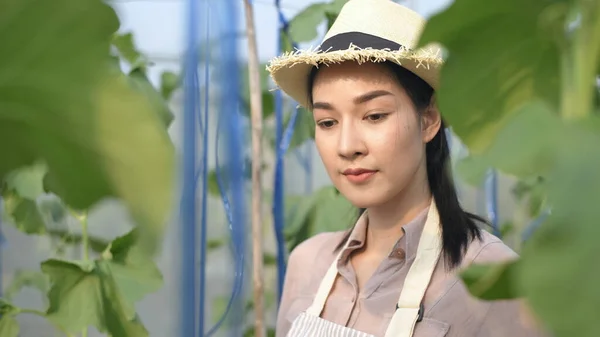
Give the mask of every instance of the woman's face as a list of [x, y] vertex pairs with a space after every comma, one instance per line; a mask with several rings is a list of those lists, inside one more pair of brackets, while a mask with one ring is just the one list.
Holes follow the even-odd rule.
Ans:
[[419, 115], [411, 100], [389, 69], [385, 65], [371, 63], [361, 64], [347, 62], [336, 65], [322, 67], [316, 76], [313, 87], [313, 113], [316, 124], [315, 142], [326, 169], [336, 188], [355, 206], [363, 208], [372, 208], [400, 198], [415, 188], [424, 188], [427, 181], [425, 155], [425, 144], [434, 137], [440, 126], [439, 114], [435, 108], [431, 108]]

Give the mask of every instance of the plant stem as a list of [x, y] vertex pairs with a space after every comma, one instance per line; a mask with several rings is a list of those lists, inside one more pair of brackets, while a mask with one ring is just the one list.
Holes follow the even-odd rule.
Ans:
[[254, 334], [255, 337], [262, 337], [266, 336], [266, 332], [264, 324], [264, 310], [263, 297], [264, 293], [263, 276], [263, 264], [262, 219], [261, 211], [262, 199], [261, 183], [262, 145], [262, 89], [260, 85], [260, 76], [258, 55], [253, 10], [250, 0], [244, 0], [245, 15], [248, 44], [248, 63], [251, 111], [252, 141], [252, 227], [253, 249], [253, 270], [255, 329]]
[[20, 308], [18, 311], [18, 313], [28, 314], [32, 314], [43, 317], [46, 317], [46, 314], [43, 312], [39, 310], [35, 309], [30, 309]]
[[83, 260], [88, 261], [89, 259], [89, 243], [88, 228], [88, 224], [87, 213], [82, 216], [81, 222], [82, 230], [82, 242]]
[[595, 0], [581, 0], [578, 4], [577, 12], [579, 21], [578, 27], [575, 30], [572, 42], [567, 50], [564, 51], [562, 68], [563, 86], [562, 109], [562, 114], [565, 119], [574, 120], [578, 120], [584, 118], [589, 115], [592, 111], [593, 104], [596, 87], [596, 74], [600, 52], [600, 4]]
[[[81, 221], [82, 231], [82, 242], [83, 260], [88, 262], [89, 258], [89, 248], [88, 225], [88, 220], [87, 213], [83, 213], [80, 220]], [[88, 328], [84, 327], [82, 331], [82, 337], [87, 337], [88, 333]]]
[[[80, 212], [75, 211], [71, 209], [71, 214], [79, 220], [82, 228], [82, 235], [81, 239], [82, 245], [82, 259], [85, 261], [89, 261], [89, 247], [88, 224], [88, 217], [86, 211]], [[88, 333], [88, 328], [84, 327], [82, 331], [81, 337], [87, 337]]]

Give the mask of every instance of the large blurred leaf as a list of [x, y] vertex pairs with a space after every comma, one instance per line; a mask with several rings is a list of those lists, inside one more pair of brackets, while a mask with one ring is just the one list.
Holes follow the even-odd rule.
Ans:
[[512, 262], [486, 265], [472, 265], [461, 273], [461, 277], [470, 293], [479, 298], [486, 300], [495, 300], [519, 298], [523, 296], [522, 292], [519, 289], [517, 275], [519, 261], [510, 261]]
[[134, 88], [143, 93], [152, 105], [159, 118], [167, 128], [172, 123], [174, 116], [167, 102], [161, 93], [159, 93], [148, 79], [143, 69], [144, 68], [135, 68], [129, 74], [129, 78]]
[[450, 53], [441, 73], [441, 82], [438, 94], [438, 102], [441, 110], [456, 134], [468, 145], [471, 152], [477, 154], [487, 148], [496, 134], [504, 125], [517, 108], [529, 100], [539, 98], [556, 105], [559, 95], [559, 52], [555, 44], [564, 34], [565, 17], [567, 11], [566, 0], [513, 0], [486, 2], [475, 0], [457, 0], [446, 10], [432, 17], [423, 32], [420, 45], [435, 42], [442, 43]]
[[42, 263], [42, 271], [49, 276], [52, 283], [48, 296], [50, 304], [47, 314], [49, 319], [68, 331], [75, 332], [89, 325], [93, 325], [101, 331], [107, 331], [116, 336], [147, 336], [147, 332], [137, 320], [134, 306], [134, 302], [139, 300], [145, 295], [158, 289], [162, 284], [162, 277], [153, 262], [144, 257], [141, 251], [135, 245], [137, 232], [132, 232], [113, 241], [109, 249], [103, 254], [101, 259], [88, 262], [51, 259]]
[[318, 34], [317, 27], [327, 18], [329, 23], [333, 22], [332, 19], [336, 18], [343, 5], [348, 1], [346, 0], [333, 0], [335, 1], [324, 3], [316, 3], [310, 5], [299, 13], [291, 20], [290, 19], [289, 30], [291, 40], [296, 43], [307, 42], [314, 40]]
[[561, 146], [556, 149], [561, 159], [548, 177], [548, 200], [552, 208], [552, 213], [522, 249], [522, 265], [520, 269], [521, 282], [535, 312], [543, 321], [551, 327], [555, 336], [560, 337], [574, 336], [583, 337], [600, 336], [600, 327], [597, 314], [600, 301], [600, 292], [597, 287], [600, 282], [600, 269], [597, 264], [600, 250], [597, 240], [600, 235], [598, 199], [600, 201], [600, 179], [598, 179], [598, 167], [600, 167], [600, 137], [591, 135], [579, 128], [563, 133]]
[[486, 170], [490, 167], [494, 167], [505, 173], [521, 177], [537, 176], [542, 175], [550, 169], [557, 159], [555, 149], [561, 141], [561, 134], [565, 131], [558, 117], [544, 102], [533, 101], [524, 105], [514, 114], [507, 118], [506, 124], [493, 138], [488, 148], [479, 155], [472, 155], [461, 160], [457, 165], [457, 171], [465, 181], [474, 184], [479, 184], [485, 175]]
[[0, 157], [0, 178], [10, 171], [40, 159], [47, 163], [49, 171], [47, 186], [73, 208], [86, 209], [104, 197], [115, 196], [123, 198], [139, 225], [146, 226], [147, 243], [156, 243], [170, 208], [174, 169], [174, 151], [165, 129], [147, 99], [130, 88], [125, 77], [111, 71], [108, 58], [111, 39], [118, 26], [117, 16], [111, 7], [99, 0], [83, 0], [75, 2], [60, 0], [51, 3], [32, 0], [7, 0], [0, 12], [0, 37], [4, 49], [12, 52], [0, 54]]

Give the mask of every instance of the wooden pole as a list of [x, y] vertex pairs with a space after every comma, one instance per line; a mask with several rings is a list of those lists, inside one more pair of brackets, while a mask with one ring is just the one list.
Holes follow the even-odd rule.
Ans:
[[266, 337], [266, 332], [264, 321], [264, 313], [263, 296], [264, 292], [263, 277], [263, 255], [261, 199], [262, 201], [261, 178], [262, 150], [262, 89], [260, 85], [260, 76], [257, 45], [252, 5], [249, 0], [244, 0], [245, 13], [248, 44], [248, 60], [251, 116], [252, 144], [252, 205], [253, 273], [253, 289], [255, 321], [255, 337]]

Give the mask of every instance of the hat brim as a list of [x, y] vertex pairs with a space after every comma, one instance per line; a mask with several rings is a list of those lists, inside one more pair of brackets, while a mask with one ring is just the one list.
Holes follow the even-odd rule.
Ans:
[[435, 89], [437, 89], [439, 80], [439, 72], [444, 60], [438, 55], [438, 51], [433, 51], [426, 49], [420, 49], [419, 51], [399, 50], [364, 49], [352, 47], [346, 50], [326, 51], [314, 50], [299, 51], [287, 53], [272, 60], [267, 68], [278, 88], [283, 91], [305, 108], [309, 108], [308, 95], [308, 81], [311, 70], [315, 67], [331, 65], [349, 61], [361, 64], [370, 62], [377, 63], [391, 61], [414, 73]]

